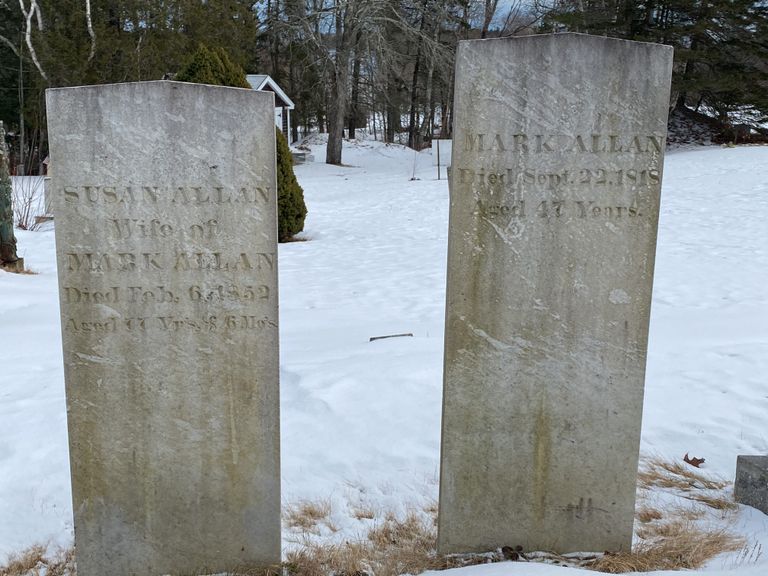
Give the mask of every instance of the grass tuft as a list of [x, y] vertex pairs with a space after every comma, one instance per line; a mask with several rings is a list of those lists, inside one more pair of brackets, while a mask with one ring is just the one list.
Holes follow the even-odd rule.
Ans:
[[405, 518], [399, 518], [391, 513], [369, 530], [364, 539], [336, 544], [326, 544], [309, 541], [299, 549], [288, 552], [284, 566], [290, 574], [298, 576], [362, 576], [366, 575], [387, 576], [397, 576], [401, 574], [418, 574], [425, 571], [444, 567], [444, 562], [435, 555], [436, 534], [431, 517], [411, 511]]
[[287, 527], [314, 533], [320, 532], [318, 526], [321, 522], [331, 526], [329, 519], [331, 511], [331, 506], [329, 501], [325, 500], [317, 500], [313, 501], [302, 501], [295, 505], [289, 506], [285, 509], [283, 514], [285, 523]]
[[647, 523], [652, 521], [661, 519], [663, 516], [661, 512], [658, 509], [647, 506], [642, 506], [637, 510], [635, 515], [637, 520], [642, 523]]
[[610, 573], [641, 572], [663, 570], [678, 570], [699, 568], [718, 555], [727, 552], [735, 552], [741, 550], [745, 544], [744, 540], [724, 530], [705, 529], [687, 521], [674, 520], [660, 525], [654, 530], [643, 535], [648, 538], [634, 545], [632, 552], [622, 553], [607, 553], [586, 567], [593, 570]]
[[356, 506], [351, 509], [351, 513], [354, 518], [358, 520], [365, 520], [363, 519], [371, 520], [375, 518], [375, 512], [373, 508], [366, 506]]
[[725, 481], [708, 477], [678, 463], [655, 458], [645, 460], [638, 474], [638, 486], [643, 489], [662, 488], [674, 489], [686, 492], [699, 489], [716, 490], [721, 490], [729, 484]]
[[8, 563], [4, 566], [0, 566], [0, 576], [38, 576], [42, 574], [49, 576], [76, 576], [74, 553], [73, 549], [60, 551], [51, 557], [46, 556], [46, 547], [35, 545], [21, 553], [10, 557]]

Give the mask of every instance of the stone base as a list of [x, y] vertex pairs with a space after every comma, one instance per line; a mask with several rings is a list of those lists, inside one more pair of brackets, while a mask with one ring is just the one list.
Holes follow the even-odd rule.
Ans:
[[0, 268], [8, 272], [17, 273], [24, 272], [25, 269], [24, 264], [24, 258], [20, 258], [13, 262], [0, 263]]
[[734, 499], [739, 503], [756, 508], [768, 515], [768, 456], [751, 456], [739, 455], [737, 461], [736, 478], [734, 488]]

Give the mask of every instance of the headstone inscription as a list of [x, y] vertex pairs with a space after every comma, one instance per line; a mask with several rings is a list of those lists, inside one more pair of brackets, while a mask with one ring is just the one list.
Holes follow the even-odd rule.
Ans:
[[631, 543], [649, 316], [672, 59], [670, 47], [575, 34], [561, 34], [462, 42], [457, 53], [451, 192], [438, 548], [443, 553], [489, 550], [506, 545], [561, 552], [628, 549]]
[[80, 576], [220, 573], [244, 567], [269, 565], [280, 562], [280, 515], [275, 143], [272, 94], [257, 91], [171, 82], [148, 82], [47, 90], [47, 104], [51, 157], [56, 167], [50, 186], [54, 203], [78, 572]]

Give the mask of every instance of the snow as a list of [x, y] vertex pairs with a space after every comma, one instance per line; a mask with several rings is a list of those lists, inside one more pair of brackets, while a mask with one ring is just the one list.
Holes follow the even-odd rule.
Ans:
[[[354, 518], [354, 508], [402, 513], [437, 500], [448, 199], [447, 180], [438, 180], [429, 151], [417, 153], [399, 146], [364, 142], [344, 145], [344, 168], [316, 162], [296, 167], [309, 210], [304, 240], [280, 246], [282, 495], [285, 505], [318, 498], [331, 504], [333, 530], [324, 528], [318, 537], [337, 541], [361, 535], [372, 520]], [[706, 458], [706, 471], [732, 480], [737, 454], [768, 454], [768, 153], [768, 147], [709, 148], [671, 152], [666, 161], [651, 325], [641, 451], [679, 461], [684, 453]], [[0, 566], [6, 555], [37, 543], [68, 547], [73, 542], [60, 329], [52, 225], [35, 232], [18, 231], [19, 252], [36, 275], [0, 274], [0, 342], [4, 348], [0, 387]], [[507, 563], [459, 569], [463, 576], [551, 575], [563, 569], [549, 564]], [[768, 574], [768, 558], [746, 563], [730, 555], [716, 559], [698, 573], [755, 576]], [[733, 529], [768, 551], [768, 516], [742, 506]], [[325, 158], [321, 143], [310, 146], [316, 159]], [[283, 542], [292, 547], [296, 536], [286, 527]], [[369, 341], [371, 337], [405, 333], [409, 336]]]

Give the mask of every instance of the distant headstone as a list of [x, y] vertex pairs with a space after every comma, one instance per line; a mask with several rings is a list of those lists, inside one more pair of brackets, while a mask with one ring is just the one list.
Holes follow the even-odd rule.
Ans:
[[756, 508], [768, 515], [768, 456], [751, 456], [739, 455], [737, 459], [736, 479], [734, 485], [734, 498], [739, 503]]
[[507, 545], [533, 550], [578, 551], [628, 550], [631, 545], [648, 329], [672, 60], [671, 47], [575, 34], [560, 34], [462, 42], [457, 54], [450, 215], [443, 424], [438, 547], [442, 553], [488, 550]]
[[275, 145], [272, 94], [257, 91], [171, 82], [150, 82], [47, 90], [51, 158], [56, 168], [52, 178], [67, 398], [78, 576], [104, 576], [219, 573], [245, 567], [270, 565], [280, 562], [280, 517]]

